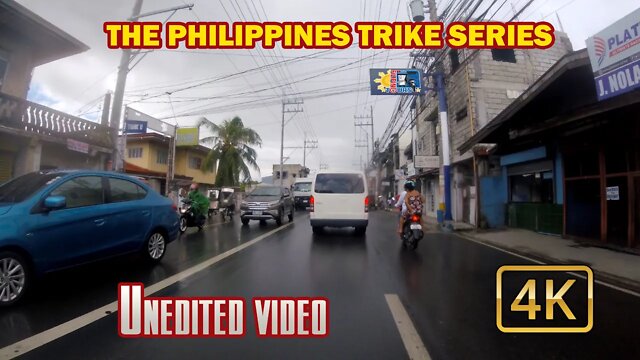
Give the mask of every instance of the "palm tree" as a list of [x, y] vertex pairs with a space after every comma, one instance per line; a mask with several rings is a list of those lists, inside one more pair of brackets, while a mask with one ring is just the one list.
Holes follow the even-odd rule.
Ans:
[[232, 119], [224, 120], [222, 124], [218, 125], [205, 118], [200, 119], [198, 126], [208, 128], [213, 134], [202, 139], [203, 143], [212, 145], [212, 148], [206, 157], [202, 164], [202, 170], [209, 171], [217, 170], [215, 182], [216, 186], [238, 186], [241, 181], [246, 181], [251, 179], [249, 166], [257, 170], [259, 169], [256, 161], [257, 153], [251, 146], [262, 146], [262, 141], [257, 132], [250, 128], [245, 127], [240, 117], [237, 116]]

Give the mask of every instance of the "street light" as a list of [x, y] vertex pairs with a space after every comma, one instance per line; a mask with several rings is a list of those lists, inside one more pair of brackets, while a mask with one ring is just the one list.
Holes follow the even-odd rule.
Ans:
[[425, 17], [424, 9], [424, 5], [422, 0], [413, 0], [409, 3], [409, 7], [411, 14], [411, 16], [414, 22], [420, 22], [424, 21]]

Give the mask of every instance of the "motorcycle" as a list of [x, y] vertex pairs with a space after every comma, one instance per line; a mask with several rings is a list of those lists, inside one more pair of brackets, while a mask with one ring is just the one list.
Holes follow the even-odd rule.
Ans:
[[219, 211], [224, 222], [227, 219], [231, 221], [233, 220], [234, 212], [233, 208], [231, 207], [226, 207]]
[[180, 209], [179, 230], [182, 233], [186, 232], [188, 227], [198, 227], [199, 232], [203, 228], [206, 218], [203, 216], [196, 218], [192, 204], [191, 200], [184, 200], [183, 205]]
[[417, 214], [414, 214], [409, 217], [409, 220], [405, 221], [403, 230], [402, 239], [402, 246], [405, 248], [410, 248], [414, 251], [417, 247], [419, 242], [423, 237], [424, 235], [421, 223], [421, 215]]

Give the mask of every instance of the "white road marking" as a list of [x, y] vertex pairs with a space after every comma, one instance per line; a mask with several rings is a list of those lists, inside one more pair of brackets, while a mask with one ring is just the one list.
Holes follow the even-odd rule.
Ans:
[[[37, 334], [0, 349], [0, 359], [11, 359], [26, 353], [73, 332], [98, 320], [117, 312], [118, 301], [116, 301]], [[292, 221], [225, 252], [215, 256], [181, 272], [145, 288], [145, 296], [149, 296], [207, 268], [228, 257], [251, 246], [268, 237], [290, 226]]]
[[385, 298], [400, 334], [402, 340], [410, 359], [414, 360], [417, 359], [430, 360], [431, 358], [416, 329], [407, 312], [397, 294], [385, 294]]
[[[546, 263], [523, 255], [515, 253], [505, 249], [480, 241], [474, 239], [468, 236], [460, 234], [455, 234], [462, 238], [469, 241], [489, 247], [494, 249], [511, 255], [517, 257], [539, 264], [544, 265], [551, 265]], [[594, 279], [594, 282], [600, 285], [608, 287], [613, 289], [636, 297], [640, 297], [640, 293], [629, 289], [626, 289], [616, 285], [599, 280]], [[588, 278], [583, 275], [578, 273], [570, 272], [570, 274], [581, 278], [586, 280]]]

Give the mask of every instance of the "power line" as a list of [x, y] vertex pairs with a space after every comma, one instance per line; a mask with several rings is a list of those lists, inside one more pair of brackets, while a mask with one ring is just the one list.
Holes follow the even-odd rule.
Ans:
[[[351, 66], [358, 62], [356, 61], [338, 66], [333, 67], [329, 70], [322, 71], [320, 72], [302, 79], [298, 80], [299, 82], [308, 80], [312, 79], [329, 74], [349, 70], [350, 65]], [[271, 90], [273, 88], [278, 88], [284, 85], [275, 85], [271, 87], [258, 90], [254, 90], [256, 92]], [[195, 110], [200, 109], [209, 105], [204, 105], [191, 110]], [[177, 116], [189, 116], [188, 114], [182, 113]], [[373, 57], [380, 54], [372, 54], [371, 57]], [[142, 99], [137, 102], [141, 102], [146, 99]], [[369, 58], [365, 58], [362, 60], [366, 60]]]

